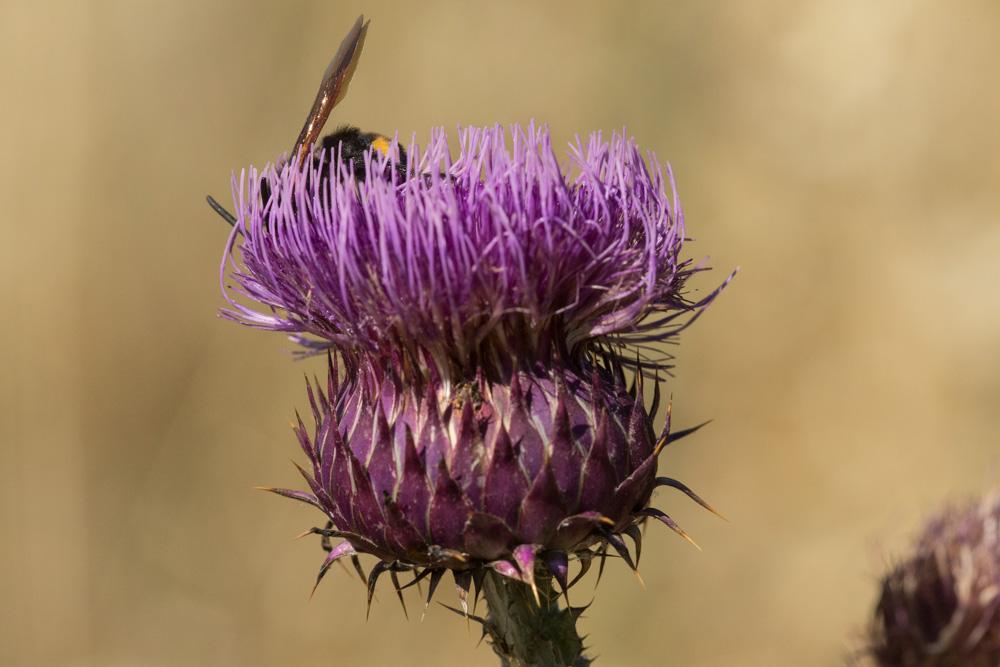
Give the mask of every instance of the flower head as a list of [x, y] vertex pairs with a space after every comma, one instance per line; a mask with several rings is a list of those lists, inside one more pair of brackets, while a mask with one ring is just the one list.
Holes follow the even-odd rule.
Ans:
[[882, 667], [993, 667], [1000, 663], [1000, 495], [993, 494], [976, 503], [946, 510], [928, 523], [917, 541], [913, 553], [885, 576], [872, 630], [871, 654]]
[[[425, 151], [410, 146], [406, 180], [393, 168], [398, 152], [370, 154], [366, 168], [391, 176], [358, 182], [345, 161], [310, 159], [304, 169], [291, 164], [244, 172], [234, 186], [238, 219], [229, 244], [236, 251], [223, 268], [233, 279], [226, 316], [249, 325], [289, 333], [311, 348], [331, 347], [352, 357], [399, 358], [408, 377], [425, 377], [430, 368], [442, 378], [463, 378], [483, 369], [496, 378], [510, 372], [509, 358], [550, 364], [554, 355], [580, 359], [592, 346], [663, 341], [676, 334], [712, 296], [693, 304], [682, 296], [684, 281], [696, 267], [679, 258], [685, 228], [677, 196], [668, 197], [665, 177], [652, 155], [648, 166], [633, 140], [615, 134], [609, 143], [597, 136], [570, 146], [571, 175], [561, 169], [546, 130], [533, 127], [464, 128], [459, 135], [460, 151], [453, 160], [444, 131], [435, 130]], [[666, 354], [644, 362], [647, 368], [666, 367]], [[263, 182], [269, 196], [260, 196]]]
[[[368, 581], [370, 594], [380, 573], [412, 570], [420, 578], [452, 570], [461, 590], [486, 570], [533, 586], [537, 568], [566, 588], [569, 557], [576, 556], [585, 566], [610, 548], [635, 568], [643, 520], [654, 517], [687, 538], [668, 515], [648, 505], [654, 487], [667, 484], [707, 507], [685, 484], [657, 474], [657, 457], [671, 436], [668, 423], [658, 437], [652, 430], [660, 390], [647, 410], [641, 382], [669, 367], [669, 356], [645, 345], [669, 340], [694, 319], [720, 290], [692, 303], [682, 294], [686, 278], [698, 268], [679, 257], [684, 235], [681, 207], [652, 155], [648, 165], [633, 141], [617, 134], [607, 143], [597, 135], [570, 147], [571, 175], [560, 168], [545, 128], [461, 130], [459, 154], [453, 160], [444, 132], [436, 131], [425, 151], [411, 144], [405, 169], [399, 169], [397, 150], [365, 155], [364, 180], [356, 179], [357, 166], [322, 151], [303, 162], [245, 172], [233, 185], [238, 217], [222, 268], [233, 279], [226, 316], [252, 326], [290, 333], [310, 350], [328, 349], [343, 363], [343, 374], [332, 361], [326, 393], [310, 387], [314, 429], [299, 421], [294, 429], [311, 467], [301, 470], [310, 490], [269, 489], [321, 509], [330, 525], [314, 532], [344, 540], [331, 548], [319, 577], [338, 559], [367, 552], [379, 559]], [[623, 536], [634, 541], [635, 558]]]

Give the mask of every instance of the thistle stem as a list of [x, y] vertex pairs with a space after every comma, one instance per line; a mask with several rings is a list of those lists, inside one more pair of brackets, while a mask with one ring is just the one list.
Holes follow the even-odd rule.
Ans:
[[483, 589], [489, 610], [485, 628], [493, 648], [500, 658], [502, 667], [588, 667], [592, 661], [583, 655], [583, 643], [576, 630], [577, 614], [571, 608], [559, 608], [559, 594], [549, 577], [535, 575], [539, 601], [536, 601], [530, 586], [490, 572], [485, 577]]

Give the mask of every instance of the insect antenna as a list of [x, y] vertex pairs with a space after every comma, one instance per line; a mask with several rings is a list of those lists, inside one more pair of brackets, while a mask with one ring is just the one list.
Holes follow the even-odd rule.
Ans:
[[237, 221], [234, 215], [231, 213], [214, 199], [210, 194], [206, 198], [208, 204], [221, 218], [231, 226], [235, 226]]

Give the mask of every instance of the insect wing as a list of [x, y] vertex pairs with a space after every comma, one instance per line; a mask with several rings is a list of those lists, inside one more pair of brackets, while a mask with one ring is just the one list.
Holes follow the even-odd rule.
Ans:
[[318, 92], [298, 138], [293, 148], [292, 155], [297, 157], [301, 166], [312, 145], [318, 138], [331, 111], [345, 96], [362, 51], [369, 23], [362, 14], [356, 21], [340, 45], [336, 53], [324, 73]]

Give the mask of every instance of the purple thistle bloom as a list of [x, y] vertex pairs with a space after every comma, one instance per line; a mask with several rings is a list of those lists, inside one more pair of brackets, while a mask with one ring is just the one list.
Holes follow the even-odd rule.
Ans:
[[885, 576], [872, 630], [871, 654], [882, 667], [994, 667], [1000, 663], [1000, 495], [992, 494], [981, 501], [958, 508], [950, 508], [931, 520], [923, 530], [911, 555]]
[[[229, 305], [226, 316], [251, 326], [290, 333], [309, 349], [334, 348], [343, 355], [398, 359], [408, 377], [425, 377], [428, 368], [443, 378], [468, 376], [483, 368], [492, 376], [510, 374], [510, 358], [530, 363], [582, 357], [595, 344], [615, 348], [667, 341], [690, 323], [717, 292], [693, 304], [681, 296], [685, 280], [697, 267], [679, 258], [685, 228], [676, 192], [669, 200], [664, 175], [652, 155], [648, 167], [634, 141], [616, 134], [608, 144], [598, 134], [569, 148], [575, 176], [564, 174], [553, 151], [547, 129], [528, 128], [466, 128], [460, 132], [460, 153], [453, 161], [444, 131], [436, 129], [425, 151], [409, 146], [408, 178], [372, 178], [357, 183], [349, 166], [336, 160], [309, 160], [303, 170], [288, 164], [245, 172], [233, 183], [238, 219], [230, 239], [222, 279], [229, 270], [236, 285], [225, 291]], [[367, 168], [382, 172], [398, 158], [394, 150], [390, 155], [370, 154]], [[642, 362], [649, 369], [668, 369], [669, 356], [660, 351]], [[635, 352], [622, 356], [623, 364], [635, 367]], [[265, 201], [260, 192], [263, 177], [271, 190]], [[264, 308], [244, 306], [239, 296], [257, 302]]]
[[[659, 386], [650, 409], [644, 405], [642, 382], [669, 368], [670, 356], [648, 344], [668, 342], [693, 321], [726, 284], [694, 303], [683, 296], [684, 281], [699, 268], [678, 258], [684, 238], [683, 218], [672, 183], [650, 154], [648, 166], [633, 140], [615, 134], [609, 143], [597, 136], [570, 146], [571, 176], [559, 167], [546, 128], [462, 129], [458, 156], [453, 160], [443, 131], [435, 131], [425, 151], [411, 144], [405, 171], [397, 168], [398, 150], [368, 153], [361, 182], [350, 165], [323, 152], [297, 165], [250, 169], [233, 182], [238, 217], [223, 260], [222, 279], [232, 276], [225, 316], [251, 326], [289, 333], [309, 351], [330, 350], [344, 363], [342, 374], [332, 360], [327, 390], [308, 389], [315, 425], [311, 432], [299, 419], [295, 432], [311, 466], [301, 470], [310, 490], [269, 489], [319, 508], [329, 520], [329, 528], [311, 531], [344, 540], [329, 547], [319, 578], [339, 559], [368, 552], [379, 560], [368, 579], [369, 597], [380, 574], [411, 570], [418, 579], [431, 575], [431, 593], [444, 570], [451, 569], [460, 590], [467, 591], [487, 570], [533, 587], [540, 572], [567, 589], [569, 557], [579, 558], [585, 572], [595, 554], [603, 560], [609, 548], [634, 568], [638, 561], [641, 523], [651, 516], [688, 538], [667, 514], [648, 505], [655, 486], [671, 486], [711, 509], [683, 483], [657, 475], [657, 457], [667, 443], [691, 431], [670, 434], [670, 418], [658, 438], [651, 425], [659, 404]], [[637, 378], [629, 387], [625, 370]]]

